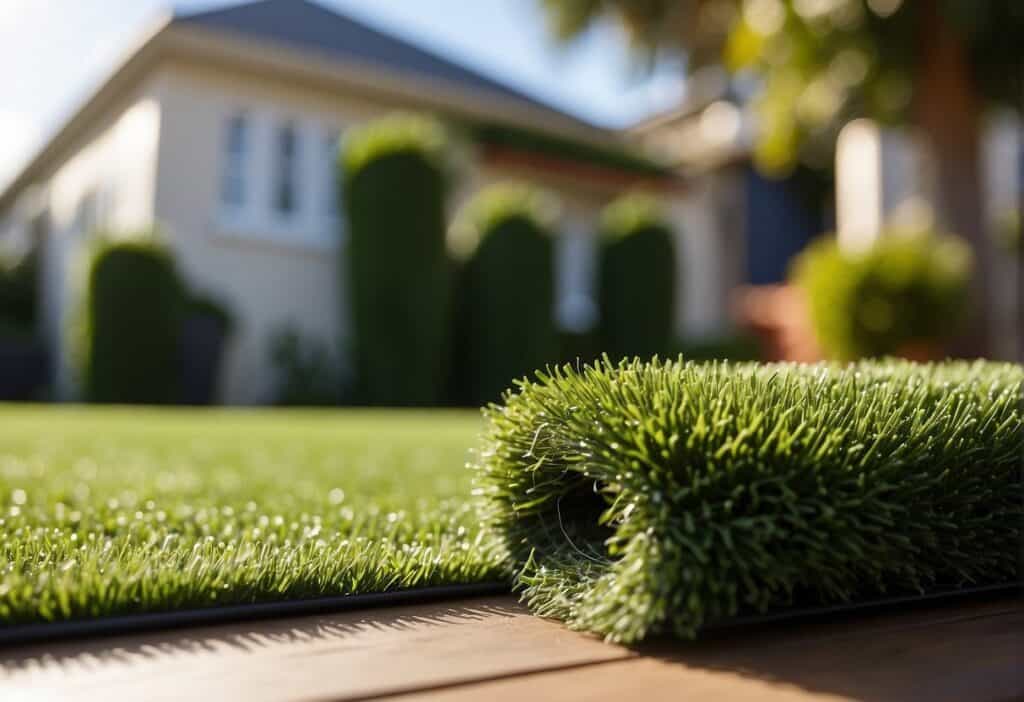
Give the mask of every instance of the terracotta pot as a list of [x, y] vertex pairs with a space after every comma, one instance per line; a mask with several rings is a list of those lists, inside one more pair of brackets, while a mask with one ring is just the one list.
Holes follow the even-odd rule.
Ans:
[[768, 286], [751, 286], [740, 288], [736, 293], [733, 303], [733, 310], [739, 326], [754, 335], [760, 342], [764, 359], [771, 361], [785, 361], [812, 362], [822, 360], [823, 354], [813, 332], [802, 291], [794, 285], [772, 285]]

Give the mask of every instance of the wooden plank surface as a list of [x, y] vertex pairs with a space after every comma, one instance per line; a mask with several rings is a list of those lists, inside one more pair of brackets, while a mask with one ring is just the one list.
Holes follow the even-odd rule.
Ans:
[[74, 699], [79, 700], [269, 700], [354, 699], [582, 665], [632, 656], [632, 652], [566, 630], [558, 624], [531, 616], [511, 598], [505, 597], [276, 620], [31, 646], [18, 651], [0, 650], [0, 700]]
[[610, 645], [531, 616], [511, 598], [484, 598], [454, 603], [401, 607], [39, 645], [16, 650], [0, 648], [0, 700], [80, 699], [85, 700], [340, 700], [394, 698], [412, 702], [545, 699], [574, 700], [813, 700], [854, 699], [887, 700], [1024, 700], [1024, 607], [1015, 600], [956, 606], [937, 606], [898, 613], [861, 615], [800, 624], [776, 624], [723, 633], [692, 643], [660, 640], [635, 650]]
[[920, 700], [929, 702], [996, 701], [1024, 699], [1024, 610], [1016, 603], [1002, 603], [980, 607], [946, 608], [908, 615], [846, 619], [842, 622], [762, 627], [754, 631], [738, 631], [691, 644], [661, 642], [641, 648], [639, 657], [587, 668], [539, 674], [437, 690], [396, 698], [405, 702], [520, 701], [543, 691], [544, 697], [567, 702], [586, 700], [686, 701], [761, 700], [784, 702], [819, 700]]

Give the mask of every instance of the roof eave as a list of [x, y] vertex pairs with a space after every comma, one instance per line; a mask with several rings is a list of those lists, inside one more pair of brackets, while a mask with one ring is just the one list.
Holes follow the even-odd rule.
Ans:
[[237, 32], [210, 29], [185, 23], [174, 23], [167, 30], [173, 41], [174, 52], [215, 62], [258, 67], [270, 74], [284, 75], [333, 88], [342, 88], [407, 104], [412, 108], [425, 108], [448, 114], [455, 114], [540, 128], [590, 142], [605, 144], [614, 142], [616, 138], [612, 131], [588, 124], [569, 115], [493, 93], [485, 94], [442, 79], [407, 75], [354, 58], [344, 58], [267, 39], [255, 40]]
[[143, 78], [154, 65], [164, 58], [192, 58], [229, 66], [257, 67], [264, 75], [280, 75], [332, 88], [339, 88], [382, 97], [411, 109], [430, 109], [444, 114], [530, 127], [600, 146], [606, 146], [619, 143], [612, 131], [588, 124], [562, 113], [492, 94], [483, 96], [438, 79], [426, 80], [403, 75], [356, 60], [340, 60], [336, 57], [270, 41], [255, 41], [237, 33], [199, 27], [165, 16], [132, 48], [109, 76], [46, 143], [0, 194], [0, 211], [7, 210], [16, 200], [20, 192], [45, 175], [48, 167], [124, 92]]
[[103, 113], [106, 108], [147, 73], [150, 67], [156, 62], [166, 37], [167, 28], [172, 24], [172, 15], [166, 14], [158, 18], [126, 52], [106, 79], [76, 108], [55, 133], [46, 140], [42, 146], [0, 193], [0, 212], [8, 210], [16, 201], [20, 193], [30, 186], [46, 172], [46, 168], [62, 154], [89, 126], [94, 118]]

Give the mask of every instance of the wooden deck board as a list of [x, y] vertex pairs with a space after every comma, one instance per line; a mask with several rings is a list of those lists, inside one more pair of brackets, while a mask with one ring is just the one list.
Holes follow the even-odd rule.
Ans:
[[76, 699], [105, 701], [148, 699], [340, 700], [394, 698], [408, 701], [560, 699], [703, 700], [738, 699], [797, 700], [842, 699], [1009, 700], [1024, 697], [1024, 608], [1018, 600], [934, 607], [898, 613], [849, 616], [825, 621], [768, 625], [720, 634], [694, 643], [658, 641], [635, 650], [610, 645], [531, 616], [510, 598], [483, 598], [456, 603], [410, 606], [37, 645], [16, 650], [0, 648], [0, 700]]
[[511, 598], [486, 598], [456, 603], [410, 606], [191, 629], [34, 646], [17, 651], [0, 651], [0, 700], [61, 698], [81, 700], [266, 700], [353, 699], [621, 659], [634, 653], [568, 631], [556, 623], [532, 617]]
[[605, 699], [714, 701], [729, 700], [765, 700], [784, 702], [799, 700], [919, 700], [947, 702], [1024, 699], [1024, 612], [1020, 607], [1005, 605], [933, 611], [907, 616], [873, 617], [792, 627], [782, 624], [753, 631], [739, 631], [692, 644], [662, 642], [643, 647], [638, 658], [610, 662], [589, 668], [538, 674], [399, 697], [404, 702], [520, 701], [541, 690], [553, 699], [568, 702]]

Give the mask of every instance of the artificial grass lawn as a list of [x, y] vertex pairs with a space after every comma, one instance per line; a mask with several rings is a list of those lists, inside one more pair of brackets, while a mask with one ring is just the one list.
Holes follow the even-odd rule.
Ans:
[[832, 366], [703, 365], [653, 362], [556, 370], [489, 411], [484, 449], [480, 453], [481, 490], [490, 507], [490, 521], [520, 568], [517, 580], [533, 610], [618, 641], [633, 642], [657, 631], [692, 637], [702, 626], [736, 615], [799, 604], [814, 606], [967, 586], [1017, 583], [1024, 507], [1021, 478], [1024, 443], [1021, 396], [1024, 368], [990, 363], [922, 365], [895, 362]]
[[469, 583], [503, 578], [494, 548], [486, 546], [469, 500], [471, 475], [464, 465], [482, 423], [476, 412], [268, 411], [0, 406], [0, 623], [13, 624], [337, 594], [363, 593], [437, 584]]
[[[874, 597], [1016, 581], [1024, 502], [1021, 490], [1023, 368], [1015, 365], [863, 363], [848, 367], [654, 363], [557, 370], [527, 384], [485, 413], [422, 412], [169, 410], [47, 407], [0, 409], [0, 623], [9, 624], [499, 580], [516, 583], [535, 612], [628, 643], [662, 631], [691, 637], [703, 626], [736, 615], [783, 607], [860, 601]], [[472, 446], [475, 475], [465, 465]]]

